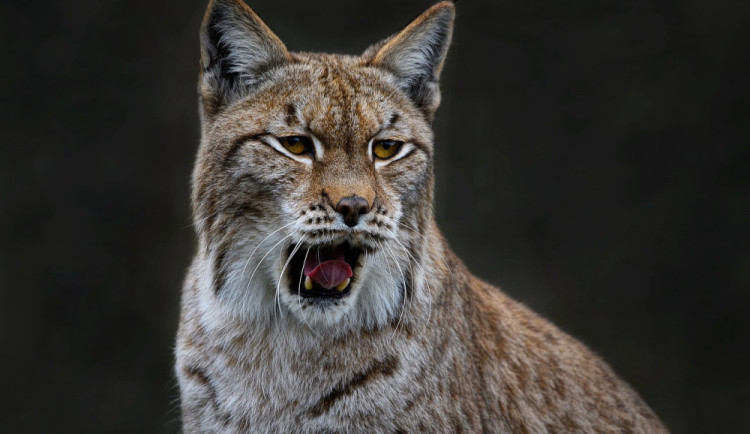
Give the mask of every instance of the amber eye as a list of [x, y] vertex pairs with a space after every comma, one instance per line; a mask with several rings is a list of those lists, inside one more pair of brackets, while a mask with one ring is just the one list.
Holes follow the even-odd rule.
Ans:
[[373, 146], [373, 153], [377, 158], [385, 160], [393, 157], [400, 149], [404, 142], [392, 140], [382, 140], [374, 143]]
[[294, 154], [299, 155], [312, 152], [313, 147], [310, 139], [306, 137], [302, 136], [290, 136], [286, 137], [282, 137], [278, 138], [279, 142], [290, 152]]

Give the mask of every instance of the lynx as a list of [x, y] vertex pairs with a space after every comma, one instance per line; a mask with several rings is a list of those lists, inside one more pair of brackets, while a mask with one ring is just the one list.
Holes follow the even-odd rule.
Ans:
[[185, 432], [493, 432], [524, 433], [565, 432], [666, 432], [664, 426], [639, 396], [588, 349], [494, 287], [473, 276], [448, 247], [433, 218], [433, 117], [441, 99], [437, 83], [452, 34], [454, 3], [444, 1], [433, 6], [399, 32], [355, 56], [291, 52], [242, 0], [213, 0], [209, 5], [201, 28], [201, 69], [199, 89], [202, 138], [193, 175], [192, 201], [198, 246], [184, 285], [176, 352], [176, 374], [180, 384], [183, 425]]

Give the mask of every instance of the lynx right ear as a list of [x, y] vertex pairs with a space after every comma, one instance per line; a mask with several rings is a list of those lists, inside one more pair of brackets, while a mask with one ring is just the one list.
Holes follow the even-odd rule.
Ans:
[[264, 79], [264, 73], [290, 59], [289, 53], [282, 42], [242, 0], [210, 0], [201, 29], [201, 69], [200, 95], [204, 114], [212, 116], [222, 108], [249, 94]]
[[363, 56], [369, 60], [369, 64], [387, 69], [398, 78], [400, 86], [424, 113], [431, 120], [440, 102], [440, 95], [438, 81], [451, 39], [455, 10], [453, 2], [443, 1], [428, 9], [399, 33], [387, 40], [368, 49]]

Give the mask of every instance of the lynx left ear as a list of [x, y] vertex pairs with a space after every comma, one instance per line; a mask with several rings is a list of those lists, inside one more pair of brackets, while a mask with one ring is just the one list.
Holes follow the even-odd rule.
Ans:
[[385, 68], [397, 77], [400, 86], [426, 115], [431, 120], [440, 102], [440, 95], [438, 81], [451, 39], [455, 10], [453, 2], [443, 1], [428, 9], [399, 33], [379, 45], [371, 47], [363, 56], [371, 59], [368, 64]]
[[201, 77], [200, 92], [204, 114], [210, 116], [248, 94], [264, 80], [266, 72], [290, 60], [290, 55], [282, 42], [242, 0], [210, 0], [201, 29]]

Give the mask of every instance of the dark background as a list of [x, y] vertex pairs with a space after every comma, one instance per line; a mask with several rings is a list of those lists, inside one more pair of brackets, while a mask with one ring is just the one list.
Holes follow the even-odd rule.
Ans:
[[[667, 2], [581, 0], [517, 1], [459, 1], [457, 25], [442, 82], [443, 103], [436, 120], [438, 222], [457, 252], [475, 273], [498, 285], [599, 352], [638, 391], [674, 432], [750, 432], [749, 322], [747, 316], [750, 284], [749, 79], [750, 2], [694, 0]], [[5, 1], [1, 5], [0, 291], [0, 431], [9, 432], [177, 432], [177, 390], [171, 369], [181, 281], [193, 250], [188, 183], [199, 136], [196, 94], [199, 25], [206, 1]], [[371, 43], [399, 29], [432, 3], [360, 0], [283, 1], [254, 0], [251, 5], [293, 50], [359, 53]]]

